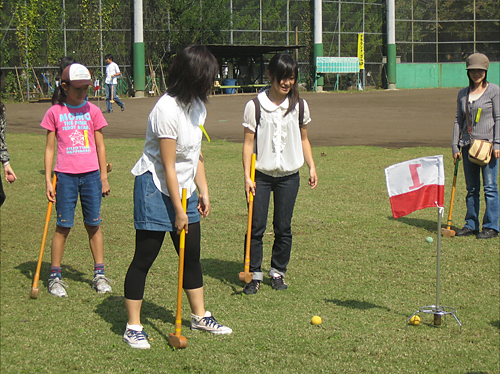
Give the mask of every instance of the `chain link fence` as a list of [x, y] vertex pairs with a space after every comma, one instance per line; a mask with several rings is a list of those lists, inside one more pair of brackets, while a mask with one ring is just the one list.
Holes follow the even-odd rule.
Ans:
[[[57, 60], [63, 56], [70, 56], [89, 67], [94, 76], [102, 82], [105, 69], [102, 56], [110, 52], [123, 71], [119, 92], [123, 96], [133, 92], [133, 3], [114, 0], [80, 0], [73, 2], [45, 0], [26, 0], [27, 8], [22, 8], [22, 1], [4, 0], [1, 14], [0, 55], [2, 75], [2, 99], [25, 100], [28, 91], [34, 96], [49, 96], [58, 74]], [[164, 77], [172, 56], [182, 46], [190, 43], [240, 45], [301, 45], [298, 56], [301, 85], [309, 89], [313, 88], [313, 26], [314, 2], [310, 0], [198, 0], [193, 2], [158, 0], [143, 0], [144, 39], [146, 56], [147, 92], [154, 86], [164, 90]], [[398, 62], [411, 63], [462, 62], [468, 54], [477, 51], [487, 54], [493, 62], [500, 60], [500, 2], [488, 0], [396, 0], [396, 38]], [[365, 68], [361, 75], [367, 87], [385, 87], [386, 25], [386, 0], [323, 0], [323, 41], [324, 55], [334, 57], [353, 57], [357, 55], [357, 35], [364, 32]], [[325, 89], [348, 89], [358, 86], [351, 77], [328, 73], [325, 77]]]

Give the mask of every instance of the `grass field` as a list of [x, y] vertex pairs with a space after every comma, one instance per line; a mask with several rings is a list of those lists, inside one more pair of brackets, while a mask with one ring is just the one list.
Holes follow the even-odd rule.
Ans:
[[[54, 214], [43, 264], [38, 300], [28, 299], [39, 250], [47, 204], [44, 194], [43, 157], [45, 137], [37, 135], [8, 135], [8, 142], [17, 181], [5, 187], [8, 198], [1, 211], [1, 373], [8, 373], [230, 373], [498, 373], [500, 340], [499, 261], [499, 240], [480, 241], [473, 238], [443, 238], [441, 260], [441, 304], [457, 308], [462, 330], [451, 316], [444, 318], [442, 327], [434, 327], [431, 315], [423, 315], [420, 326], [406, 326], [406, 319], [420, 307], [434, 304], [436, 300], [436, 245], [425, 242], [427, 236], [437, 237], [437, 209], [425, 209], [396, 220], [392, 218], [385, 183], [384, 168], [395, 163], [423, 156], [444, 154], [447, 179], [445, 200], [447, 216], [453, 171], [450, 149], [439, 148], [386, 149], [371, 147], [318, 147], [313, 149], [319, 176], [319, 186], [312, 192], [307, 185], [307, 171], [305, 167], [293, 221], [294, 245], [287, 278], [289, 289], [284, 292], [273, 291], [267, 279], [257, 295], [243, 296], [237, 274], [243, 270], [243, 243], [247, 217], [241, 162], [241, 144], [218, 141], [203, 144], [212, 205], [212, 214], [202, 221], [202, 263], [204, 270], [206, 306], [219, 320], [234, 329], [230, 336], [217, 336], [188, 330], [189, 309], [184, 297], [182, 334], [189, 340], [185, 350], [174, 350], [168, 346], [168, 334], [174, 330], [177, 271], [177, 257], [170, 243], [166, 242], [148, 277], [143, 312], [143, 324], [152, 340], [150, 351], [132, 350], [121, 339], [127, 318], [123, 301], [123, 280], [134, 249], [133, 207], [132, 200], [133, 177], [129, 171], [142, 152], [143, 139], [106, 140], [108, 159], [115, 165], [110, 177], [111, 195], [103, 201], [102, 213], [107, 275], [114, 280], [114, 294], [98, 296], [91, 288], [93, 264], [79, 207], [76, 214], [76, 224], [69, 237], [63, 263], [63, 277], [69, 285], [67, 299], [51, 297], [46, 290], [50, 264], [50, 241], [54, 228]], [[465, 212], [463, 172], [459, 173], [453, 223], [461, 227]], [[265, 235], [264, 271], [268, 270], [272, 235]], [[312, 326], [309, 321], [314, 314], [323, 317], [322, 326]]]

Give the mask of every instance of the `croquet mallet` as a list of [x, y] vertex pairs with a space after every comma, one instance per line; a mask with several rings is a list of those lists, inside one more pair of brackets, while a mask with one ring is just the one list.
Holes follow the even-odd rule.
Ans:
[[[177, 301], [177, 307], [175, 323], [175, 333], [170, 333], [168, 339], [170, 346], [177, 349], [185, 348], [187, 345], [187, 338], [181, 335], [182, 321], [182, 298], [183, 286], [184, 266], [185, 244], [185, 229], [182, 229], [180, 234], [179, 247], [179, 263], [178, 278]], [[187, 204], [187, 199], [186, 197], [187, 191], [184, 187], [182, 190], [182, 205], [184, 212], [186, 212]]]
[[453, 181], [451, 197], [450, 208], [447, 223], [447, 228], [442, 228], [442, 235], [445, 237], [454, 237], [456, 234], [455, 230], [451, 230], [452, 215], [453, 211], [454, 202], [457, 176], [458, 172], [459, 158], [457, 158], [455, 162], [455, 165]]
[[111, 84], [111, 92], [110, 103], [113, 103], [111, 104], [115, 103], [114, 96], [114, 86], [115, 85]]
[[[251, 237], [252, 226], [253, 210], [253, 203], [254, 197], [250, 190], [249, 196], [248, 213], [247, 234], [246, 239], [246, 243], [244, 265], [244, 271], [239, 273], [239, 280], [247, 284], [251, 282], [253, 278], [253, 273], [249, 271], [250, 265], [250, 259]], [[251, 166], [250, 175], [253, 184], [255, 181], [255, 168], [256, 154], [253, 152], [251, 160]]]
[[[51, 215], [52, 210], [53, 202], [49, 201], [47, 209], [45, 223], [39, 255], [38, 261], [31, 290], [30, 297], [33, 299], [37, 299], [39, 290], [38, 285], [44, 252], [45, 245], [49, 227]], [[56, 174], [54, 173], [52, 184], [54, 192], [56, 188], [57, 178]]]

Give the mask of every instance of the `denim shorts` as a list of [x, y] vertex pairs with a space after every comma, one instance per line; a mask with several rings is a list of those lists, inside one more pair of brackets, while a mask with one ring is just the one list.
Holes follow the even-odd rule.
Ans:
[[77, 174], [57, 173], [56, 198], [57, 226], [68, 228], [73, 227], [74, 223], [75, 209], [79, 195], [82, 209], [84, 223], [90, 226], [98, 226], [101, 222], [101, 217], [100, 213], [102, 196], [102, 183], [100, 179], [100, 172], [98, 170], [88, 173]]
[[[141, 175], [136, 176], [134, 186], [134, 224], [136, 230], [162, 231], [167, 232], [176, 231], [175, 224], [175, 210], [170, 198], [155, 187], [152, 175], [149, 171]], [[188, 199], [187, 204], [187, 213], [190, 224], [195, 223], [200, 221], [200, 216], [197, 208], [198, 204], [198, 195], [194, 192]]]

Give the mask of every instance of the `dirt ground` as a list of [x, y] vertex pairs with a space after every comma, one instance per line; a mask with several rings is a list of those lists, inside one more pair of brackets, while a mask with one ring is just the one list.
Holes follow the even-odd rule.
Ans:
[[[370, 145], [391, 148], [425, 146], [450, 147], [458, 89], [419, 89], [413, 90], [376, 91], [337, 93], [339, 92], [306, 93], [300, 94], [310, 105], [312, 122], [307, 127], [312, 146]], [[208, 115], [205, 127], [211, 139], [224, 139], [234, 142], [241, 142], [243, 138], [242, 119], [244, 107], [247, 101], [253, 98], [255, 94], [224, 94], [211, 97], [207, 105]], [[114, 103], [114, 113], [104, 114], [109, 125], [104, 131], [105, 138], [144, 138], [148, 115], [159, 97], [123, 99], [126, 109], [122, 113]], [[6, 105], [7, 133], [46, 133], [39, 125], [45, 111], [50, 107], [50, 101], [36, 103], [19, 103]], [[106, 103], [102, 100], [91, 100], [104, 111]]]

